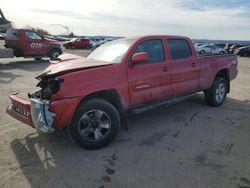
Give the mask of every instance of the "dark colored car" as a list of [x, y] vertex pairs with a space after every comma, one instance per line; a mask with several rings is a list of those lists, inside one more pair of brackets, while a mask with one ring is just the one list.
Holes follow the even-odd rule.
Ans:
[[250, 46], [247, 46], [243, 47], [236, 49], [234, 53], [240, 56], [246, 57], [250, 56]]

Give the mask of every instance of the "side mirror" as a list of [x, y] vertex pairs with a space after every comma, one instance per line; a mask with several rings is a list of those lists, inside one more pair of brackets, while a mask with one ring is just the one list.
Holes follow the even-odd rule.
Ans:
[[143, 64], [148, 62], [149, 60], [149, 58], [148, 53], [144, 52], [139, 52], [141, 53], [137, 53], [132, 56], [132, 65], [139, 64]]

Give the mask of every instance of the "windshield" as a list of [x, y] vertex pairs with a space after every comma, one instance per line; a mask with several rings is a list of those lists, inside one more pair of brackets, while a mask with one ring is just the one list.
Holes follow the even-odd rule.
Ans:
[[102, 45], [96, 49], [86, 57], [89, 59], [102, 61], [106, 61], [116, 63], [120, 63], [123, 57], [133, 42], [135, 40], [129, 39], [123, 39], [119, 40], [107, 43]]

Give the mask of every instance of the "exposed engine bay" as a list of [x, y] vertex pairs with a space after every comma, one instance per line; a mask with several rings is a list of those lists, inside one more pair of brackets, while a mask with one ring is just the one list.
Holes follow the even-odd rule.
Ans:
[[46, 78], [42, 78], [39, 83], [38, 83], [36, 87], [40, 87], [41, 89], [38, 91], [32, 94], [28, 94], [28, 97], [31, 98], [36, 98], [42, 100], [51, 100], [51, 96], [59, 91], [60, 87], [63, 82], [63, 79], [53, 78], [49, 77], [49, 78], [44, 77]]

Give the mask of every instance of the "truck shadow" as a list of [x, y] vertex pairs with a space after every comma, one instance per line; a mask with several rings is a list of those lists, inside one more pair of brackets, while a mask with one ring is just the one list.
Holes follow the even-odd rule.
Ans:
[[[49, 62], [47, 61], [14, 61], [7, 64], [1, 64], [0, 62], [0, 83], [7, 84], [8, 84], [15, 80], [16, 78], [21, 77], [22, 77], [23, 74], [16, 74], [17, 71], [16, 70], [33, 72], [40, 71], [42, 72], [48, 65], [49, 67]], [[14, 72], [16, 73], [13, 73]], [[35, 73], [34, 74], [35, 76]]]
[[[176, 122], [180, 112], [184, 112], [188, 109], [190, 114], [195, 114], [204, 110], [210, 112], [210, 118], [214, 118], [224, 115], [225, 111], [241, 111], [241, 113], [249, 114], [250, 110], [250, 105], [249, 101], [241, 101], [228, 98], [226, 103], [221, 108], [211, 115], [211, 113], [215, 108], [205, 106], [202, 95], [185, 102], [178, 104], [137, 115], [129, 115], [129, 132], [127, 133], [123, 131], [114, 142], [114, 143], [104, 149], [92, 151], [82, 149], [70, 142], [66, 135], [66, 131], [59, 131], [52, 135], [40, 135], [36, 133], [29, 134], [23, 139], [16, 139], [11, 142], [10, 146], [19, 164], [21, 170], [32, 188], [39, 187], [69, 187], [70, 184], [63, 184], [66, 182], [70, 183], [77, 182], [84, 187], [85, 183], [83, 177], [95, 173], [95, 167], [88, 169], [87, 166], [92, 165], [99, 165], [100, 162], [106, 161], [105, 156], [109, 156], [113, 153], [119, 151], [119, 156], [126, 156], [128, 151], [133, 151], [130, 147], [148, 147], [149, 151], [152, 145], [157, 146], [157, 143], [161, 142], [164, 137], [168, 139], [168, 133], [171, 132], [171, 139], [177, 137], [180, 132], [176, 132], [176, 134], [172, 131], [170, 125], [166, 125], [169, 119]], [[197, 117], [193, 116], [188, 120], [184, 119], [177, 120], [181, 124], [180, 128], [185, 129], [192, 127], [192, 120]], [[208, 120], [206, 119], [200, 119], [201, 123]], [[189, 149], [193, 147], [192, 143], [190, 143]], [[160, 144], [158, 150], [162, 150], [162, 149]], [[187, 141], [182, 140], [188, 145]], [[174, 150], [178, 153], [177, 149], [172, 149]], [[128, 154], [133, 156], [133, 153]], [[86, 161], [83, 160], [87, 157]], [[172, 152], [171, 150], [166, 152]]]
[[22, 77], [22, 75], [13, 74], [12, 72], [2, 72], [0, 69], [0, 83], [7, 84], [11, 82], [17, 78], [18, 77]]
[[11, 70], [16, 69], [28, 71], [41, 71], [43, 70], [50, 64], [48, 60], [42, 60], [38, 61], [32, 60], [25, 60], [21, 61], [10, 61], [9, 63], [5, 64], [1, 64], [1, 61], [0, 64], [0, 70]]

